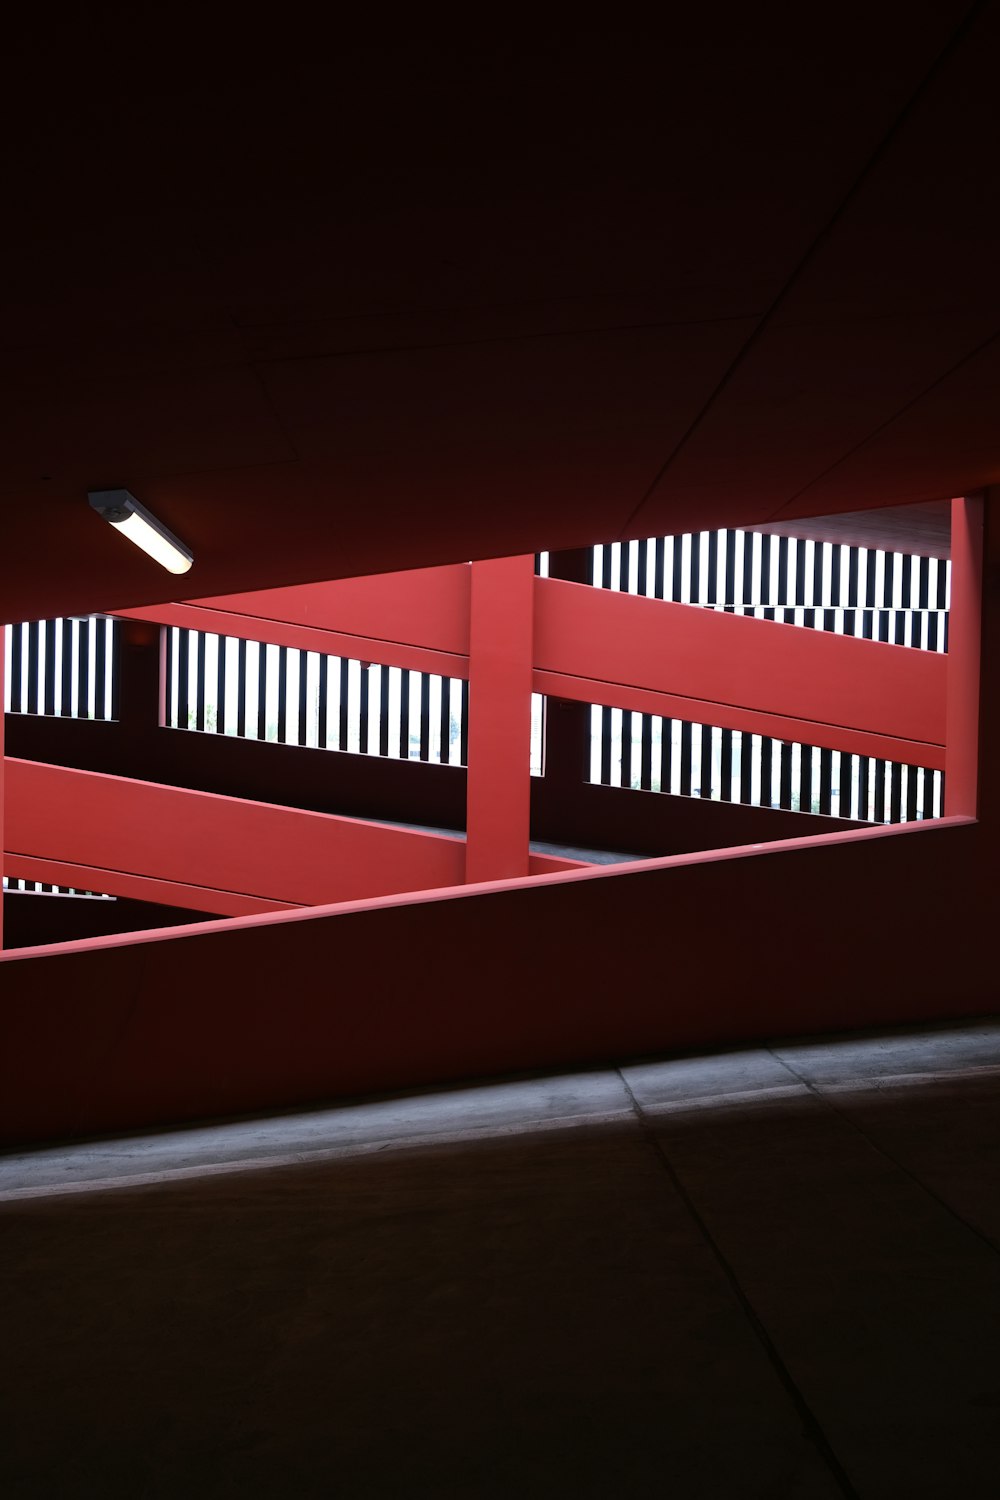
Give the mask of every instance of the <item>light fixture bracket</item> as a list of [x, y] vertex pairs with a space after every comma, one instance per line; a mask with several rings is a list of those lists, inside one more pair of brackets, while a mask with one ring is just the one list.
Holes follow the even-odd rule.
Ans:
[[179, 539], [125, 488], [88, 491], [88, 500], [91, 507], [167, 570], [176, 574], [187, 572], [193, 564], [193, 554]]

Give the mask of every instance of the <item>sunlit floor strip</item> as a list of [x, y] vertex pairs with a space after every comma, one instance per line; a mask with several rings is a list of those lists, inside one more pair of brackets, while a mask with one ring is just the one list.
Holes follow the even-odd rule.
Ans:
[[632, 1094], [648, 1117], [701, 1118], [769, 1109], [792, 1109], [815, 1093], [873, 1096], [990, 1082], [1000, 1076], [1000, 1023], [990, 1020], [957, 1027], [874, 1036], [803, 1040], [724, 1053], [640, 1063], [624, 1068], [498, 1082], [255, 1119], [222, 1122], [106, 1140], [78, 1142], [0, 1155], [0, 1203], [108, 1192], [349, 1160], [378, 1154], [433, 1150], [503, 1139], [598, 1129], [639, 1128]]
[[409, 1136], [387, 1141], [358, 1141], [285, 1155], [273, 1154], [112, 1176], [0, 1189], [0, 1202], [111, 1191], [218, 1176], [229, 1176], [353, 1159], [380, 1153], [410, 1152], [525, 1135], [549, 1134], [585, 1126], [605, 1128], [630, 1122], [629, 1111], [624, 1109], [610, 1114], [577, 1115], [487, 1128]]

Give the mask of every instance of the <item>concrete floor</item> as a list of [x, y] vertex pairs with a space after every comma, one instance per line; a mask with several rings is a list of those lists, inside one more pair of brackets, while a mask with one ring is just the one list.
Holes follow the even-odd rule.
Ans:
[[0, 1159], [3, 1373], [0, 1379], [0, 1494], [13, 1497], [480, 1497], [937, 1497], [958, 1500], [1000, 1492], [1000, 1022], [937, 1031], [815, 1041], [568, 1076], [512, 1081], [297, 1115], [29, 1152]]

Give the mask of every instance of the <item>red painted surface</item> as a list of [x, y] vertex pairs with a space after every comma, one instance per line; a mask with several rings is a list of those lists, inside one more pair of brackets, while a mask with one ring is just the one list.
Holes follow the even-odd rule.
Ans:
[[588, 679], [593, 701], [614, 704], [614, 685], [627, 685], [716, 704], [786, 716], [817, 725], [838, 725], [930, 745], [944, 744], [945, 662], [941, 655], [629, 595], [556, 580], [543, 580], [536, 587], [535, 666], [541, 671]]
[[945, 793], [945, 813], [975, 816], [978, 805], [979, 725], [984, 526], [984, 502], [981, 496], [952, 500], [952, 584], [947, 665], [947, 747]]
[[[294, 618], [269, 620], [254, 595], [228, 601], [249, 612], [234, 614], [201, 604], [165, 606], [127, 615], [122, 657], [122, 714], [136, 751], [123, 764], [144, 766], [142, 726], [152, 722], [154, 685], [162, 723], [162, 658], [159, 684], [147, 681], [152, 625], [142, 615], [187, 626], [255, 634], [292, 646], [357, 653], [427, 670], [467, 673], [470, 628], [477, 640], [477, 689], [471, 696], [469, 804], [472, 833], [466, 876], [472, 881], [574, 866], [528, 861], [527, 699], [532, 686], [552, 698], [606, 703], [937, 767], [944, 764], [944, 747], [860, 727], [866, 713], [877, 722], [932, 720], [945, 662], [936, 656], [733, 617], [551, 580], [530, 580], [529, 558], [363, 579], [314, 588], [269, 591], [265, 607]], [[62, 862], [69, 883], [89, 882], [116, 894], [129, 894], [131, 879], [159, 883], [165, 903], [177, 904], [186, 888], [192, 908], [234, 915], [268, 909], [279, 901], [321, 900], [448, 883], [451, 864], [412, 867], [413, 849], [428, 847], [419, 833], [389, 834], [411, 853], [400, 867], [395, 851], [383, 875], [375, 868], [386, 850], [386, 832], [360, 837], [361, 823], [342, 823], [365, 848], [341, 863], [337, 884], [273, 886], [274, 870], [257, 869], [252, 890], [190, 846], [181, 862], [160, 866], [165, 820], [158, 800], [166, 789], [135, 793], [136, 780], [102, 782], [104, 830], [96, 818], [83, 842], [62, 826], [56, 844], [23, 843], [16, 851], [25, 859]], [[151, 817], [142, 865], [135, 849], [120, 849], [121, 829], [141, 822], [130, 803], [138, 796]], [[854, 721], [816, 723], [760, 707], [768, 698]], [[742, 705], [678, 691], [694, 683], [744, 700]], [[382, 631], [380, 636], [347, 635], [328, 628], [344, 624]], [[586, 676], [531, 665], [532, 661], [570, 662]], [[975, 673], [964, 687], [963, 713], [975, 702]], [[206, 804], [194, 802], [184, 817], [198, 821]], [[536, 645], [531, 622], [534, 604], [542, 620]], [[148, 781], [184, 780], [147, 769]], [[657, 853], [676, 847], [669, 837], [651, 846]], [[587, 831], [556, 833], [586, 844]], [[813, 674], [818, 659], [829, 674], [818, 682]], [[618, 844], [611, 829], [598, 842]], [[224, 797], [219, 806], [234, 808], [238, 799]], [[445, 657], [441, 645], [461, 648]], [[224, 780], [209, 789], [230, 791]]]
[[[5, 94], [14, 121], [38, 111], [36, 57], [46, 57], [45, 123], [6, 184], [5, 389], [1, 571], [6, 617], [31, 618], [168, 599], [175, 584], [87, 513], [81, 496], [97, 474], [130, 485], [196, 550], [197, 590], [210, 594], [553, 546], [947, 497], [1000, 476], [997, 412], [995, 79], [1000, 7], [947, 5], [867, 8], [862, 51], [855, 26], [829, 27], [819, 61], [810, 30], [780, 24], [749, 50], [708, 11], [670, 65], [628, 25], [572, 28], [560, 40], [560, 78], [533, 47], [488, 68], [470, 33], [435, 51], [344, 41], [334, 91], [306, 47], [275, 69], [272, 28], [260, 30], [261, 67], [232, 67], [232, 25], [204, 28], [184, 110], [171, 108], [185, 35], [143, 59], [143, 109], [121, 130], [113, 81], [129, 74], [131, 37], [108, 30], [94, 68], [40, 6], [12, 40]], [[81, 1108], [140, 1109], [321, 1088], [340, 1078], [445, 1069], [647, 1037], [658, 1045], [790, 1014], [800, 1025], [982, 1004], [996, 973], [995, 914], [986, 899], [998, 867], [1000, 637], [990, 624], [983, 651], [981, 824], [759, 859], [728, 883], [715, 865], [674, 909], [679, 873], [635, 877], [620, 910], [606, 876], [576, 902], [539, 890], [473, 898], [478, 920], [414, 920], [409, 936], [486, 973], [482, 1009], [400, 991], [377, 1016], [314, 993], [276, 1039], [274, 988], [258, 984], [252, 944], [227, 931], [203, 992], [176, 966], [170, 987], [114, 1014], [102, 964], [58, 959], [8, 996], [19, 1095], [44, 1123], [64, 1106], [63, 1081]], [[320, 938], [280, 947], [274, 966], [366, 981], [353, 953]], [[684, 949], [704, 953], [722, 924], [754, 957], [721, 973], [735, 987], [707, 993]], [[633, 995], [619, 1016], [608, 1005], [601, 955], [631, 942]], [[107, 253], [125, 213], [151, 251], [140, 271]], [[79, 172], [82, 118], [114, 144], [101, 173]], [[328, 193], [330, 131], [351, 138], [351, 168]], [[829, 929], [846, 891], [854, 891], [849, 942]], [[938, 933], [913, 935], [920, 899], [937, 915]], [[664, 913], [682, 947], [665, 979]], [[757, 958], [773, 920], [788, 944]], [[537, 935], [530, 984], [515, 961]], [[199, 256], [172, 251], [196, 223]], [[594, 162], [581, 160], [581, 131], [602, 144]], [[269, 109], [248, 97], [267, 72]], [[184, 183], [184, 215], [161, 184]], [[710, 97], [713, 129], [691, 132]]]
[[[968, 879], [986, 850], [981, 826], [954, 820], [777, 844], [360, 904], [327, 912], [245, 918], [170, 934], [81, 942], [1, 959], [5, 1000], [0, 1067], [0, 1135], [7, 1141], [281, 1106], [514, 1069], [572, 1065], [756, 1037], [988, 1011], [996, 1002], [996, 985], [983, 983], [981, 960], [992, 948], [993, 893]], [[947, 944], [886, 941], [912, 929], [914, 889], [933, 899], [941, 922], [961, 910], [967, 955], [957, 969]], [[852, 892], [850, 943], [831, 932], [829, 915]]]
[[[415, 643], [443, 653], [466, 654], [470, 615], [470, 571], [468, 565], [453, 565], [343, 579], [333, 582], [194, 600], [196, 605], [272, 620], [279, 620], [393, 642]], [[415, 621], [419, 633], [413, 637]]]
[[487, 561], [472, 566], [468, 751], [466, 881], [475, 882], [528, 874], [530, 826], [530, 732], [534, 582], [534, 557], [530, 555]]
[[[539, 578], [534, 582], [538, 623], [533, 690], [549, 696], [680, 718], [943, 770], [946, 662], [939, 655], [740, 617]], [[125, 613], [125, 617], [206, 630], [458, 677], [468, 677], [468, 568], [444, 568], [244, 596], [202, 604], [167, 605]], [[261, 600], [283, 618], [266, 617]], [[378, 634], [350, 634], [360, 625]]]
[[[645, 688], [599, 682], [559, 673], [536, 670], [533, 675], [533, 690], [553, 698], [588, 704], [596, 701], [610, 707], [677, 718], [850, 752], [925, 766], [932, 769], [945, 769], [945, 746], [838, 725], [798, 718]], [[758, 672], [766, 672], [768, 658], [764, 653], [758, 661]]]
[[103, 867], [17, 854], [5, 853], [6, 871], [13, 877], [37, 881], [194, 911], [201, 911], [214, 916], [239, 916], [259, 914], [270, 911], [295, 909], [300, 903], [276, 901], [177, 881], [169, 881]]
[[[468, 654], [447, 653], [418, 644], [409, 644], [322, 628], [187, 604], [164, 604], [137, 611], [118, 611], [118, 617], [127, 621], [153, 621], [162, 625], [209, 632], [332, 655], [349, 657], [407, 669], [463, 678], [468, 675]], [[421, 632], [418, 614], [410, 633], [419, 636]]]
[[168, 882], [255, 897], [266, 902], [312, 904], [457, 884], [463, 879], [464, 849], [460, 840], [326, 815], [8, 758], [6, 764], [8, 799], [6, 841], [8, 853], [73, 864], [104, 867]]
[[576, 869], [582, 869], [593, 868], [593, 863], [586, 861], [580, 861], [562, 857], [530, 853], [527, 872], [532, 876], [550, 874]]
[[[5, 873], [14, 878], [39, 881], [80, 889], [89, 889], [112, 895], [204, 912], [219, 916], [244, 916], [285, 909], [290, 910], [304, 903], [247, 895], [241, 892], [123, 871], [106, 866], [7, 852], [5, 856]], [[591, 867], [588, 862], [557, 856], [532, 853], [528, 863], [528, 873], [533, 876]], [[157, 865], [156, 830], [147, 828], [147, 860], [151, 866]], [[454, 874], [454, 869], [436, 872], [438, 879]], [[427, 839], [427, 835], [413, 833], [413, 839]], [[455, 840], [460, 849], [464, 841]]]
[[[0, 1117], [9, 1140], [287, 1104], [515, 1068], [556, 1066], [765, 1035], [987, 1011], [996, 1004], [991, 881], [1000, 847], [1000, 807], [985, 802], [982, 818], [870, 830], [531, 877], [520, 797], [527, 791], [527, 701], [531, 683], [531, 594], [549, 610], [547, 646], [535, 639], [535, 661], [590, 651], [592, 672], [625, 661], [624, 622], [636, 630], [630, 675], [656, 692], [668, 676], [703, 668], [714, 692], [801, 709], [824, 690], [805, 675], [805, 652], [835, 647], [837, 666], [825, 711], [860, 695], [863, 732], [943, 719], [943, 701], [921, 708], [912, 677], [943, 687], [941, 658], [556, 583], [538, 587], [527, 558], [483, 565], [484, 589], [472, 598], [472, 688], [489, 681], [486, 700], [522, 715], [518, 736], [498, 745], [482, 715], [469, 751], [485, 773], [473, 800], [489, 859], [518, 858], [522, 874], [474, 889], [462, 886], [462, 842], [20, 761], [8, 761], [11, 848], [27, 827], [36, 857], [104, 864], [165, 881], [189, 879], [263, 899], [336, 900], [370, 877], [377, 892], [390, 864], [410, 857], [414, 896], [378, 895], [317, 912], [277, 913], [159, 934], [73, 944], [2, 958], [5, 996]], [[984, 605], [982, 752], [994, 761], [1000, 737], [996, 663], [1000, 661], [999, 536], [992, 534], [993, 580]], [[892, 940], [912, 931], [914, 890], [945, 931], [960, 922], [967, 942], [960, 971], [947, 944]], [[477, 609], [482, 621], [509, 632], [495, 661], [478, 651]], [[833, 940], [829, 916], [847, 892], [852, 898], [851, 942]], [[431, 954], [475, 984], [442, 984], [427, 963]], [[911, 688], [876, 701], [890, 662]], [[723, 651], [732, 625], [740, 631], [735, 661]], [[855, 695], [847, 662], [862, 673]]]
[[[1000, 851], [1000, 800], [986, 779], [979, 817], [849, 833], [468, 888], [356, 903], [335, 911], [243, 918], [174, 935], [85, 942], [2, 958], [4, 999], [0, 1086], [3, 1135], [13, 1140], [268, 1107], [516, 1068], [565, 1065], [772, 1034], [987, 1012], [996, 1006], [994, 874]], [[996, 766], [1000, 733], [1000, 525], [986, 529], [980, 740], [985, 766]], [[831, 930], [830, 913], [841, 909], [846, 891], [852, 897], [850, 942]], [[475, 986], [440, 983], [427, 964], [431, 954]], [[927, 940], [912, 941], [915, 892], [927, 908]], [[940, 933], [963, 932], [962, 964]]]

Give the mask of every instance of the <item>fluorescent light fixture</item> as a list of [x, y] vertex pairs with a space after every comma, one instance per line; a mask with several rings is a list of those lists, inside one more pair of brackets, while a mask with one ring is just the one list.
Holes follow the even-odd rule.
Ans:
[[174, 574], [184, 574], [192, 567], [193, 554], [125, 488], [88, 492], [89, 504], [108, 522], [168, 571]]

